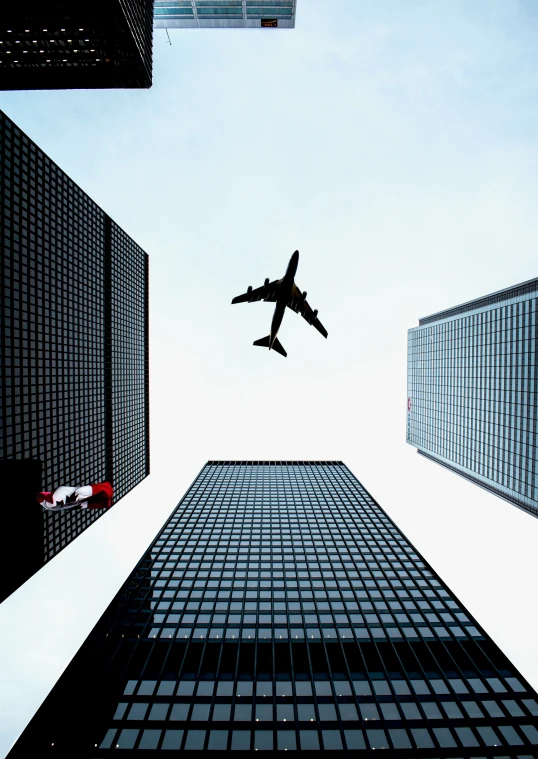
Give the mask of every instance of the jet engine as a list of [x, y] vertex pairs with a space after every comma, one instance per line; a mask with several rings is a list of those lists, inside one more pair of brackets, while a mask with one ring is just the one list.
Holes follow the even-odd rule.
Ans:
[[268, 288], [270, 280], [268, 279], [270, 278], [266, 278], [264, 283], [264, 287], [267, 288]]
[[313, 321], [317, 318], [318, 312], [317, 308], [316, 310], [313, 311], [312, 321], [313, 319]]
[[253, 290], [252, 286], [248, 286], [247, 291], [247, 293], [249, 296], [252, 292], [252, 288]]
[[306, 300], [307, 296], [307, 291], [304, 291], [301, 296], [301, 300], [304, 301]]

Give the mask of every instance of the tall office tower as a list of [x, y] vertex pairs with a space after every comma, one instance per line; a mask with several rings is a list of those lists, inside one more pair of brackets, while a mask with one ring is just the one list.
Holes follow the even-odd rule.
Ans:
[[254, 28], [295, 28], [296, 0], [210, 0], [156, 0], [154, 10], [154, 28], [239, 28], [243, 27]]
[[538, 517], [538, 449], [537, 445], [538, 377], [536, 362], [538, 351], [537, 310], [538, 278], [420, 319], [419, 326], [408, 331], [407, 443], [417, 447], [417, 452], [497, 495], [533, 515]]
[[0, 439], [2, 486], [14, 495], [3, 504], [14, 524], [11, 531], [2, 530], [2, 541], [27, 543], [24, 538], [30, 519], [43, 533], [39, 557], [30, 557], [26, 551], [0, 551], [6, 566], [0, 573], [0, 601], [32, 574], [30, 558], [36, 558], [38, 566], [49, 560], [103, 513], [103, 509], [75, 509], [60, 514], [42, 510], [35, 498], [37, 490], [52, 490], [61, 485], [77, 486], [109, 481], [114, 489], [115, 503], [149, 474], [148, 285], [148, 255], [4, 114], [0, 112], [0, 250], [3, 290], [0, 302], [0, 396], [3, 424]]
[[161, 750], [237, 750], [278, 749], [371, 751], [386, 748], [403, 757], [536, 757], [538, 704], [535, 692], [436, 575], [362, 485], [341, 462], [251, 462], [211, 461], [205, 466], [8, 756], [105, 757], [119, 749], [145, 749], [145, 756], [159, 755]]
[[12, 2], [3, 5], [0, 22], [0, 90], [116, 88], [149, 88], [152, 82], [152, 48], [153, 0], [45, 0], [26, 0], [22, 3]]

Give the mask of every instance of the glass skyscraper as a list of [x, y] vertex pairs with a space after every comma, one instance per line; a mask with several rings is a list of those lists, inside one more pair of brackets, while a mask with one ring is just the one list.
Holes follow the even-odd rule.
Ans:
[[516, 757], [530, 759], [538, 753], [538, 696], [343, 463], [323, 461], [211, 461], [206, 464], [8, 756], [105, 757], [118, 750], [144, 750], [147, 757], [175, 750], [236, 750], [279, 749], [357, 751], [387, 749], [404, 758]]
[[[0, 250], [3, 292], [0, 301], [0, 394], [3, 426], [0, 435], [0, 456], [4, 485], [14, 497], [8, 501], [11, 521], [19, 519], [21, 528], [3, 538], [10, 542], [16, 533], [20, 542], [29, 522], [40, 523], [43, 536], [38, 564], [48, 561], [104, 512], [100, 509], [75, 509], [61, 513], [42, 511], [35, 498], [38, 490], [54, 491], [59, 485], [85, 485], [108, 481], [114, 487], [114, 503], [149, 475], [148, 255], [4, 114], [0, 114]], [[1, 552], [7, 565], [0, 575], [13, 591], [14, 565], [19, 562], [20, 578], [27, 579], [32, 573], [26, 552]]]
[[448, 468], [533, 515], [538, 517], [538, 458], [537, 439], [538, 377], [536, 366], [538, 337], [537, 318], [538, 278], [420, 319], [419, 326], [408, 331], [407, 442], [417, 448], [418, 453]]
[[296, 0], [156, 0], [154, 7], [154, 28], [258, 28], [262, 27], [273, 28], [295, 28]]
[[25, 0], [3, 3], [0, 21], [0, 90], [111, 88], [149, 88], [152, 82], [152, 42], [153, 0]]

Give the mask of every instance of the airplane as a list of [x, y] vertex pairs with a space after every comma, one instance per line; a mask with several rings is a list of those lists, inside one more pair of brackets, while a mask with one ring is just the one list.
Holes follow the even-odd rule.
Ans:
[[329, 334], [317, 318], [318, 310], [313, 310], [306, 301], [307, 291], [301, 292], [295, 283], [294, 278], [298, 267], [299, 253], [297, 249], [291, 256], [284, 278], [270, 282], [268, 277], [265, 281], [264, 285], [256, 289], [249, 286], [246, 293], [238, 296], [232, 300], [232, 304], [248, 302], [256, 302], [262, 300], [276, 303], [275, 309], [271, 325], [271, 330], [269, 335], [254, 342], [255, 346], [267, 347], [274, 350], [286, 358], [287, 354], [277, 337], [284, 315], [286, 306], [302, 316], [310, 325], [315, 327], [326, 339]]

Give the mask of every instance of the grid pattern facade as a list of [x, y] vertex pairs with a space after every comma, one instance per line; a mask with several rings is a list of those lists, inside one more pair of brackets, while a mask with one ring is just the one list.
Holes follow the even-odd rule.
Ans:
[[408, 385], [407, 442], [417, 447], [418, 452], [456, 472], [534, 515], [538, 516], [537, 434], [538, 380], [536, 361], [538, 339], [537, 314], [538, 279], [465, 305], [465, 311], [461, 306], [420, 321], [420, 326], [408, 331]]
[[[147, 410], [148, 369], [147, 362], [147, 255], [121, 230], [114, 225], [113, 245], [107, 245], [107, 228], [112, 224], [104, 212], [3, 113], [0, 111], [0, 239], [2, 267], [0, 393], [3, 423], [0, 439], [0, 459], [36, 459], [42, 463], [43, 489], [53, 489], [61, 484], [80, 485], [110, 480], [115, 488], [116, 501], [149, 473]], [[90, 509], [57, 513], [44, 511], [44, 558], [46, 562], [104, 512]], [[128, 444], [132, 461], [126, 462], [124, 451]], [[125, 408], [119, 408], [121, 396], [126, 398]], [[131, 333], [124, 325], [132, 319]], [[127, 420], [120, 430], [120, 420]]]
[[[42, 755], [71, 756], [87, 750], [97, 759], [117, 749], [144, 749], [148, 756], [168, 750], [241, 750], [276, 749], [368, 751], [387, 748], [403, 757], [531, 757], [536, 755], [538, 706], [536, 694], [342, 462], [208, 462], [9, 755], [23, 756], [30, 745]], [[92, 720], [84, 719], [83, 691], [100, 694], [98, 703], [92, 702]]]
[[76, 0], [40, 0], [40, 2], [10, 3], [2, 12], [0, 23], [0, 89], [8, 90], [23, 89], [103, 88], [148, 88], [152, 82], [152, 46], [153, 0]]
[[111, 222], [110, 275], [110, 338], [111, 354], [110, 359], [113, 370], [110, 401], [111, 457], [111, 476], [115, 472], [123, 472], [115, 490], [115, 500], [119, 499], [139, 483], [149, 472], [149, 390], [148, 255], [113, 222]]
[[255, 28], [266, 27], [291, 28], [295, 26], [296, 0], [156, 0], [154, 7], [154, 28]]

